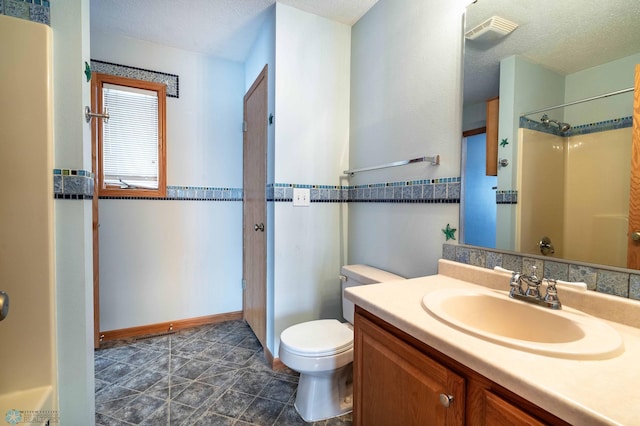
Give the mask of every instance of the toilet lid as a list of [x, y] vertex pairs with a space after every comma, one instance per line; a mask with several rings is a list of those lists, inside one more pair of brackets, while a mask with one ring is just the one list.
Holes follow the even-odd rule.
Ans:
[[290, 352], [297, 355], [306, 356], [327, 356], [339, 353], [347, 350], [353, 348], [353, 330], [348, 326], [334, 319], [325, 319], [306, 322], [292, 326], [283, 331], [281, 335], [281, 344]]

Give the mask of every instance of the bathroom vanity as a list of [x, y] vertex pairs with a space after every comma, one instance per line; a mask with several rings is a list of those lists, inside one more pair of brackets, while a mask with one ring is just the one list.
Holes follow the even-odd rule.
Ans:
[[[509, 276], [481, 268], [440, 260], [438, 275], [349, 289], [345, 295], [356, 304], [354, 355], [354, 424], [371, 426], [393, 424], [414, 425], [529, 425], [548, 424], [631, 425], [640, 422], [640, 393], [637, 389], [640, 373], [636, 365], [640, 355], [640, 308], [637, 302], [611, 296], [559, 287], [558, 293], [566, 311], [602, 324], [604, 330], [619, 337], [620, 348], [589, 351], [589, 347], [580, 346], [579, 338], [570, 337], [567, 342], [545, 343], [553, 350], [548, 353], [526, 342], [520, 347], [490, 340], [441, 320], [425, 307], [430, 295], [450, 289], [491, 293], [512, 303], [525, 303], [508, 298]], [[528, 323], [525, 318], [513, 317], [508, 322], [523, 327], [544, 328], [545, 324]], [[486, 311], [486, 317], [500, 313]]]

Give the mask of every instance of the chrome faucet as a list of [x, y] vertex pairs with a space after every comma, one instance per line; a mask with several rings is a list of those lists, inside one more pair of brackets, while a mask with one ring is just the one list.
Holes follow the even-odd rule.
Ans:
[[[527, 275], [517, 272], [513, 272], [510, 282], [510, 288], [509, 297], [553, 309], [561, 309], [561, 304], [557, 294], [556, 284], [556, 280], [543, 278], [541, 279], [536, 276], [536, 267], [532, 266], [533, 271], [531, 275]], [[545, 281], [547, 285], [546, 295], [542, 298], [539, 288]], [[526, 285], [526, 291], [523, 287], [523, 284]]]

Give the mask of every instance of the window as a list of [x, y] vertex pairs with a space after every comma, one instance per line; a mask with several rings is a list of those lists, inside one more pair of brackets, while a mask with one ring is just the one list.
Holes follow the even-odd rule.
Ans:
[[93, 77], [92, 103], [98, 112], [108, 111], [109, 118], [106, 123], [100, 118], [93, 130], [97, 134], [96, 149], [96, 160], [97, 190], [99, 196], [166, 197], [166, 165], [165, 120], [166, 86], [162, 84], [96, 73]]

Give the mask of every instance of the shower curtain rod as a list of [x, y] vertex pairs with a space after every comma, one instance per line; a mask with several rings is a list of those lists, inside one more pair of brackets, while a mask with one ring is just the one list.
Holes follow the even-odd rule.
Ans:
[[528, 115], [536, 114], [542, 112], [565, 107], [582, 103], [612, 96], [632, 91], [634, 90], [634, 86], [630, 88], [624, 89], [603, 94], [580, 100], [570, 102], [562, 104], [533, 111], [521, 114], [520, 117], [524, 117]]

